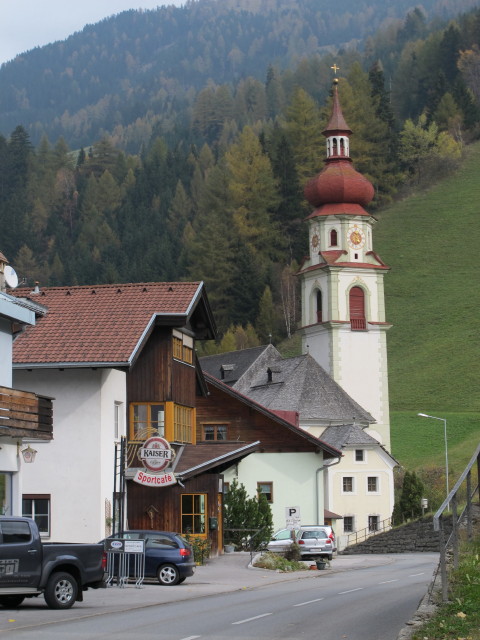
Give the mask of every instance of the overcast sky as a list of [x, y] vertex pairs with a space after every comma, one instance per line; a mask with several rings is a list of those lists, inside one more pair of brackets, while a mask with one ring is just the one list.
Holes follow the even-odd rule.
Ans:
[[98, 22], [104, 18], [128, 9], [152, 9], [165, 4], [179, 6], [184, 4], [184, 0], [0, 0], [0, 64], [12, 59], [19, 53], [59, 40], [63, 40], [73, 33], [82, 29], [86, 24]]

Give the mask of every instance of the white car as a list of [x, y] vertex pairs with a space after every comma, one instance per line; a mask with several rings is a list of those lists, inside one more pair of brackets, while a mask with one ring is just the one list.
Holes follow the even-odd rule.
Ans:
[[273, 552], [282, 553], [286, 552], [294, 540], [297, 538], [299, 530], [297, 529], [292, 530], [290, 529], [281, 529], [275, 533], [272, 537], [271, 541], [267, 544], [267, 550]]

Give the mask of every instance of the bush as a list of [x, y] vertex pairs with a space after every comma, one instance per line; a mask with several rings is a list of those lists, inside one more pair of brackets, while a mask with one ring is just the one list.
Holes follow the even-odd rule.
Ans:
[[251, 543], [257, 550], [270, 540], [273, 533], [273, 520], [270, 506], [262, 493], [253, 498], [249, 497], [243, 484], [238, 485], [237, 479], [231, 483], [229, 490], [225, 496], [224, 507], [224, 527], [226, 544], [232, 544], [238, 549], [249, 550]]
[[299, 561], [301, 558], [301, 554], [299, 545], [295, 542], [292, 543], [292, 544], [283, 554], [286, 559], [290, 561]]
[[191, 544], [193, 548], [194, 556], [195, 561], [201, 565], [204, 565], [205, 560], [209, 558], [211, 549], [211, 541], [207, 538], [196, 536], [189, 534], [184, 534], [185, 539]]
[[307, 569], [306, 565], [302, 562], [287, 559], [281, 555], [269, 552], [263, 555], [254, 562], [254, 566], [261, 568], [272, 570], [277, 570], [285, 572], [298, 571], [303, 571]]

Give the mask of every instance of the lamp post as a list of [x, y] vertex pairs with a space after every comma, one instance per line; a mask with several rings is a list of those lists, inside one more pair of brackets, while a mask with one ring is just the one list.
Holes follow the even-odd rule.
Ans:
[[[444, 425], [445, 454], [446, 476], [446, 487], [447, 499], [449, 494], [449, 481], [448, 458], [447, 434], [447, 428], [446, 426], [447, 422], [445, 418], [436, 417], [422, 413], [416, 414], [421, 417], [429, 418], [443, 421]], [[448, 506], [449, 508], [449, 503]]]

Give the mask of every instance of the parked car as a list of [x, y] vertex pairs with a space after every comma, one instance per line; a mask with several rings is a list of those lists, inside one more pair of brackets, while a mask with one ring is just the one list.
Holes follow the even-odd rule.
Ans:
[[0, 517], [0, 604], [6, 608], [16, 608], [26, 599], [43, 594], [48, 607], [55, 609], [68, 609], [77, 601], [83, 601], [83, 592], [89, 588], [98, 588], [105, 587], [105, 553], [101, 544], [45, 543], [41, 541], [37, 525], [33, 520], [19, 517]]
[[326, 556], [330, 561], [333, 557], [333, 553], [336, 549], [334, 533], [330, 525], [306, 525], [294, 530], [288, 529], [282, 529], [278, 531], [272, 536], [272, 540], [267, 545], [267, 550], [272, 552], [283, 553], [289, 548], [294, 541], [299, 545], [301, 557], [306, 557], [319, 555]]
[[286, 552], [293, 542], [297, 537], [299, 529], [282, 529], [273, 534], [271, 541], [267, 545], [267, 550], [271, 552], [283, 553]]
[[328, 537], [332, 540], [333, 550], [335, 553], [337, 550], [335, 534], [332, 527], [329, 525], [324, 524], [322, 525], [303, 525], [302, 528], [306, 528], [309, 526], [316, 527], [320, 526], [327, 531], [328, 535]]
[[302, 558], [316, 556], [325, 556], [331, 561], [333, 557], [333, 542], [329, 535], [330, 533], [327, 527], [323, 526], [315, 526], [302, 526], [299, 531], [297, 542], [300, 547], [300, 553]]
[[[193, 548], [181, 534], [173, 532], [145, 530], [129, 530], [110, 536], [109, 538], [132, 540], [145, 540], [145, 578], [157, 578], [161, 585], [170, 586], [183, 583], [187, 577], [193, 576], [195, 569], [195, 564]], [[130, 569], [130, 576], [134, 574], [134, 560], [131, 556]]]

